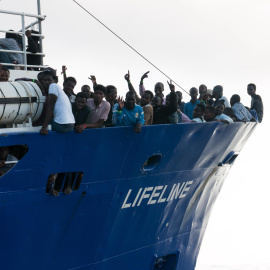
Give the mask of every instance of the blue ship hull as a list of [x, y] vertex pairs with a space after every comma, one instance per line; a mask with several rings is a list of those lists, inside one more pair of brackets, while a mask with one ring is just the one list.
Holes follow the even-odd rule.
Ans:
[[[28, 153], [6, 174], [0, 178], [0, 220], [1, 243], [0, 253], [1, 269], [5, 270], [24, 269], [30, 270], [67, 269], [93, 270], [110, 269], [164, 269], [191, 270], [195, 268], [197, 257], [212, 207], [232, 164], [256, 126], [254, 123], [236, 123], [229, 125], [216, 123], [165, 125], [143, 127], [141, 134], [135, 134], [130, 127], [85, 130], [81, 135], [73, 132], [66, 134], [51, 132], [46, 136], [42, 136], [38, 133], [26, 133], [0, 134], [1, 146], [16, 145], [29, 145]], [[68, 195], [61, 193], [57, 198], [45, 192], [48, 176], [52, 173], [83, 172], [83, 177], [79, 189]], [[147, 166], [145, 161], [154, 155], [160, 158]]]

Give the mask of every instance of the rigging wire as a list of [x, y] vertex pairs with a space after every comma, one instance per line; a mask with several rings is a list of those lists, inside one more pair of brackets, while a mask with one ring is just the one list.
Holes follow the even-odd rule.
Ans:
[[191, 95], [188, 92], [173, 80], [166, 74], [150, 61], [145, 57], [129, 44], [113, 31], [103, 23], [91, 13], [85, 8], [81, 5], [75, 0], [72, 1], [74, 2], [86, 12], [102, 25], [114, 35], [129, 47], [140, 56], [156, 69], [166, 77], [172, 82], [180, 88], [186, 93], [189, 95]]

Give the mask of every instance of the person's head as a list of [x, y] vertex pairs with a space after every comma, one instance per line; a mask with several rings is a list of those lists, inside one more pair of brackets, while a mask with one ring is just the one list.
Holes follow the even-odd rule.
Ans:
[[249, 84], [248, 84], [247, 88], [247, 92], [250, 96], [254, 96], [256, 93], [256, 85], [252, 83], [251, 83]]
[[180, 105], [182, 100], [182, 93], [183, 92], [179, 91], [174, 92], [177, 94], [178, 100], [178, 105]]
[[6, 160], [7, 156], [9, 153], [9, 147], [7, 146], [2, 146], [4, 147], [0, 147], [0, 160]]
[[151, 104], [151, 102], [154, 96], [152, 92], [150, 90], [146, 90], [146, 92], [145, 90], [141, 98], [141, 105], [144, 106], [150, 104]]
[[206, 106], [204, 114], [204, 118], [207, 122], [208, 121], [214, 118], [215, 116], [215, 112], [216, 114], [215, 109], [215, 107], [211, 106]]
[[165, 103], [168, 107], [170, 104], [170, 94], [166, 95], [166, 97]]
[[225, 107], [225, 105], [223, 104], [219, 104], [215, 107], [216, 111], [216, 115], [219, 115], [223, 114]]
[[205, 106], [203, 104], [199, 103], [200, 104], [197, 104], [193, 111], [193, 118], [201, 118], [203, 115], [205, 111]]
[[223, 87], [221, 85], [217, 85], [213, 88], [213, 92], [212, 94], [213, 98], [215, 98], [217, 100], [223, 96]]
[[66, 94], [68, 95], [66, 96], [71, 96], [73, 93], [73, 91], [77, 83], [76, 79], [73, 77], [68, 77], [64, 80], [63, 85], [63, 89]]
[[42, 78], [43, 85], [46, 91], [47, 90], [48, 90], [51, 83], [58, 83], [58, 76], [56, 76], [56, 70], [55, 70], [51, 68], [46, 68], [43, 72], [43, 80]]
[[232, 108], [231, 107], [227, 107], [225, 108], [223, 113], [228, 116], [232, 118], [232, 119], [236, 119], [236, 117]]
[[98, 105], [101, 103], [106, 94], [106, 89], [103, 85], [99, 84], [97, 84], [94, 88], [94, 94], [93, 96], [94, 102], [97, 106]]
[[112, 85], [108, 85], [107, 87], [106, 85], [106, 99], [109, 103], [113, 103], [116, 100], [117, 96], [117, 89], [116, 87]]
[[44, 72], [39, 72], [37, 76], [38, 81], [42, 83], [43, 78], [44, 74]]
[[87, 105], [87, 97], [83, 92], [79, 92], [76, 96], [75, 103], [76, 109], [80, 111], [81, 110]]
[[163, 83], [159, 82], [155, 84], [154, 91], [157, 96], [162, 96], [162, 92], [164, 91], [164, 87]]
[[162, 105], [162, 98], [159, 96], [154, 96], [154, 97], [151, 102], [152, 106]]
[[83, 92], [86, 96], [88, 100], [90, 98], [91, 90], [91, 89], [89, 85], [83, 85], [81, 88], [81, 92]]
[[240, 102], [240, 96], [236, 94], [235, 94], [231, 97], [230, 101], [230, 105], [232, 106], [236, 103]]
[[10, 76], [10, 72], [7, 68], [3, 67], [2, 66], [2, 71], [0, 73], [0, 81], [2, 82], [6, 82], [8, 81]]
[[202, 98], [207, 92], [207, 88], [206, 85], [202, 84], [199, 86], [199, 93]]
[[129, 110], [133, 110], [135, 107], [136, 97], [134, 92], [130, 91], [126, 93], [125, 106], [125, 108]]
[[189, 90], [189, 92], [192, 100], [193, 99], [197, 99], [198, 95], [198, 91], [197, 88], [193, 87]]

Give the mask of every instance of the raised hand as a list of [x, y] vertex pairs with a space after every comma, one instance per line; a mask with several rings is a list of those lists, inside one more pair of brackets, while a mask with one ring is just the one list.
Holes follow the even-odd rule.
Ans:
[[128, 72], [124, 77], [127, 82], [130, 82], [130, 78], [129, 69]]
[[92, 81], [93, 85], [96, 85], [96, 77], [93, 75], [89, 75], [91, 76], [87, 78], [90, 79]]
[[121, 111], [122, 110], [124, 106], [124, 102], [123, 97], [121, 97], [119, 96], [117, 100], [118, 106], [119, 104], [118, 111]]
[[148, 73], [151, 71], [147, 71], [149, 72], [144, 73], [142, 77], [141, 78], [141, 82], [146, 78], [148, 78]]
[[171, 92], [175, 92], [175, 87], [171, 82], [172, 81], [168, 82], [170, 81], [167, 81], [168, 84], [171, 91]]
[[62, 66], [62, 70], [61, 74], [65, 74], [67, 69], [68, 68], [64, 65]]

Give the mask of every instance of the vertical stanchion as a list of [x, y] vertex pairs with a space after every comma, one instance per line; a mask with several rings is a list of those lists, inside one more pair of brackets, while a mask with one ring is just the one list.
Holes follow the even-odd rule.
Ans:
[[25, 16], [23, 12], [22, 17], [22, 36], [23, 48], [24, 54], [23, 53], [24, 64], [24, 70], [27, 70], [27, 62], [26, 51], [26, 47], [25, 32]]
[[[37, 0], [38, 15], [41, 15], [41, 7], [40, 0]], [[39, 32], [40, 35], [42, 35], [42, 30], [41, 19], [38, 18]], [[40, 52], [43, 53], [43, 48], [42, 37], [39, 37], [40, 48]], [[43, 55], [41, 58], [41, 65], [43, 65]]]

